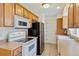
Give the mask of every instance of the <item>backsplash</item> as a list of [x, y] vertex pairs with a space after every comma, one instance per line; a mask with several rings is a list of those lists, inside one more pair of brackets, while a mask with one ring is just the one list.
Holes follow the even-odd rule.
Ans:
[[28, 30], [26, 29], [17, 29], [4, 27], [0, 27], [0, 40], [6, 40], [8, 35], [8, 33], [13, 32], [25, 31], [28, 36]]
[[72, 28], [68, 30], [68, 34], [78, 34], [76, 32], [77, 30], [73, 28]]
[[69, 33], [72, 34], [79, 35], [79, 28], [71, 28], [70, 30], [69, 28]]

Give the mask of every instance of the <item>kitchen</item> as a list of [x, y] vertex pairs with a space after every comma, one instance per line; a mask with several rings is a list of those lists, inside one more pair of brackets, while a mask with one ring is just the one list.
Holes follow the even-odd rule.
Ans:
[[[1, 34], [0, 37], [0, 56], [79, 56], [79, 47], [78, 47], [79, 45], [78, 38], [79, 40], [78, 36], [79, 38], [78, 34], [79, 30], [78, 27], [79, 29], [78, 18], [79, 20], [78, 14], [79, 10], [78, 9], [79, 4], [75, 3], [69, 3], [71, 4], [67, 3], [0, 3], [0, 34]], [[51, 52], [50, 50], [51, 48]]]

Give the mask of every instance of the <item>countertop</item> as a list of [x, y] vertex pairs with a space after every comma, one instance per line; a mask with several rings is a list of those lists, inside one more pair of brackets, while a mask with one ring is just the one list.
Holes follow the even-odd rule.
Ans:
[[[4, 40], [0, 40], [0, 48], [11, 50], [13, 50], [23, 45], [22, 44], [21, 42], [10, 42], [12, 41], [7, 42]], [[26, 38], [37, 38], [39, 37], [29, 36]]]
[[60, 40], [70, 40], [70, 37], [65, 35], [57, 35], [57, 39]]
[[22, 46], [22, 44], [17, 42], [8, 42], [1, 40], [0, 41], [0, 48], [11, 50], [13, 50], [21, 46]]

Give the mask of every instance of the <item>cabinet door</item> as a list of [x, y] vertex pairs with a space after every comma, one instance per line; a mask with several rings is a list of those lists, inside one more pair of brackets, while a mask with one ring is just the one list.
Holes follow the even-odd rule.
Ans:
[[14, 16], [14, 4], [6, 3], [4, 5], [4, 13], [5, 11], [4, 15], [5, 14], [4, 18], [5, 18], [4, 22], [4, 26], [10, 26], [8, 27], [13, 26]]
[[33, 18], [33, 22], [34, 22], [38, 21], [38, 17], [37, 16], [33, 14], [32, 16]]
[[15, 14], [21, 16], [23, 16], [23, 7], [20, 5], [19, 4], [15, 4]]
[[32, 13], [29, 13], [29, 19], [32, 20], [33, 18]]
[[32, 26], [32, 15], [29, 11], [29, 17], [30, 29]]
[[38, 19], [38, 17], [36, 16], [34, 16], [34, 20], [37, 21]]
[[36, 20], [34, 14], [33, 16], [33, 20], [31, 21], [35, 22]]
[[62, 18], [58, 18], [57, 21], [57, 34], [61, 35], [64, 34], [65, 34], [63, 28], [62, 27], [62, 23], [63, 19]]
[[69, 28], [73, 28], [74, 26], [74, 12], [73, 8], [74, 10], [73, 5], [72, 3], [69, 7], [68, 12], [68, 26]]
[[74, 4], [74, 18], [75, 16], [74, 21], [74, 27], [75, 27], [79, 28], [79, 4], [77, 3], [78, 4]]
[[25, 18], [29, 18], [28, 15], [28, 10], [24, 9], [23, 8], [24, 13], [23, 14]]
[[4, 4], [0, 3], [0, 27], [3, 26], [3, 5]]
[[29, 28], [33, 27], [32, 26], [32, 20], [29, 20]]

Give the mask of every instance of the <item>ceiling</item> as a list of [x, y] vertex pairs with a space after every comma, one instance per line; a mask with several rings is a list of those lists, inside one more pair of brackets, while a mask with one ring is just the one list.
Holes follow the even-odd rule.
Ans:
[[[61, 15], [66, 4], [64, 3], [52, 3], [50, 7], [46, 9], [42, 7], [42, 3], [22, 3], [20, 4], [27, 8], [33, 12], [38, 15], [42, 15], [42, 14], [49, 17], [50, 15], [50, 17], [58, 15]], [[57, 7], [60, 7], [58, 10]]]

